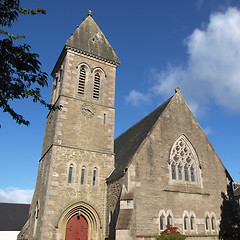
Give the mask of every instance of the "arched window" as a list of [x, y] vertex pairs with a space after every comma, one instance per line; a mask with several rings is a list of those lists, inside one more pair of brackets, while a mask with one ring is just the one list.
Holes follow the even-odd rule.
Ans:
[[94, 78], [93, 94], [93, 98], [97, 100], [99, 99], [100, 91], [100, 83], [101, 77], [99, 72], [96, 72]]
[[178, 178], [179, 180], [183, 180], [182, 167], [181, 163], [179, 163], [178, 168]]
[[93, 172], [93, 178], [92, 183], [94, 187], [96, 185], [96, 181], [97, 169], [98, 168], [94, 167]]
[[68, 183], [71, 183], [72, 182], [73, 168], [73, 164], [70, 164], [69, 168], [68, 177]]
[[39, 216], [39, 203], [37, 200], [34, 214], [34, 223], [33, 236], [37, 235], [36, 234], [36, 230]]
[[160, 229], [161, 231], [164, 230], [164, 217], [162, 214], [160, 217]]
[[205, 226], [206, 230], [209, 230], [209, 219], [208, 215], [205, 219]]
[[85, 171], [86, 167], [84, 166], [82, 166], [81, 173], [81, 180], [80, 181], [81, 185], [83, 185], [85, 180]]
[[80, 95], [84, 95], [85, 86], [86, 76], [86, 70], [84, 66], [81, 66], [80, 69], [79, 77], [78, 88], [78, 94]]
[[194, 230], [194, 216], [191, 216], [190, 221], [190, 226], [191, 230]]
[[167, 225], [172, 225], [172, 218], [169, 214], [167, 217]]
[[172, 174], [172, 179], [176, 179], [176, 167], [174, 163], [173, 162], [171, 166]]
[[215, 217], [213, 217], [212, 216], [211, 221], [212, 230], [215, 230]]
[[195, 182], [195, 170], [193, 166], [193, 164], [190, 169], [191, 175], [191, 181], [194, 182]]
[[184, 218], [184, 230], [187, 230], [187, 225], [188, 217], [186, 215]]
[[[196, 182], [200, 183], [200, 170], [199, 166], [200, 166], [196, 153], [193, 147], [186, 137], [182, 134], [175, 142], [171, 148], [170, 157], [169, 163], [171, 171], [171, 176], [173, 180], [187, 181]], [[177, 167], [177, 172], [176, 170]]]
[[184, 169], [185, 181], [189, 181], [189, 171], [187, 163], [184, 167]]

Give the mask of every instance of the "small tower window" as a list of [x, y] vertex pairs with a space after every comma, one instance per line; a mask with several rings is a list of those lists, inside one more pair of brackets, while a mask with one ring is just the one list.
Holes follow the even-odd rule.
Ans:
[[212, 230], [215, 230], [215, 218], [213, 216], [211, 219]]
[[70, 164], [69, 168], [68, 177], [68, 183], [71, 183], [72, 181], [73, 168], [73, 164]]
[[190, 226], [191, 230], [194, 230], [194, 218], [195, 217], [191, 216], [190, 221]]
[[162, 231], [164, 228], [164, 216], [162, 214], [160, 217], [160, 230]]
[[85, 84], [86, 78], [86, 71], [84, 67], [85, 66], [81, 66], [79, 76], [78, 90], [78, 94], [80, 95], [84, 95]]
[[92, 181], [94, 187], [96, 184], [96, 179], [97, 169], [98, 168], [94, 167], [93, 172], [93, 183]]
[[209, 219], [208, 215], [205, 219], [205, 224], [206, 230], [209, 230]]
[[184, 230], [187, 230], [187, 223], [188, 217], [186, 215], [184, 218]]
[[81, 173], [81, 181], [80, 182], [82, 186], [84, 184], [85, 176], [85, 171], [86, 167], [84, 166], [82, 166]]
[[167, 225], [172, 225], [172, 218], [169, 214], [167, 217]]
[[98, 71], [96, 74], [95, 72], [94, 81], [93, 94], [93, 98], [97, 100], [99, 99], [100, 91], [100, 74]]

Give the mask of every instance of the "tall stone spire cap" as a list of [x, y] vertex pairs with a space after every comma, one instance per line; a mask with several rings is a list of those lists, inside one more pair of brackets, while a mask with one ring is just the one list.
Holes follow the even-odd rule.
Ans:
[[100, 29], [99, 27], [93, 19], [91, 10], [89, 10], [88, 16], [80, 25], [75, 31], [73, 35], [67, 40], [66, 45], [66, 46], [78, 51], [83, 54], [100, 60], [106, 61], [113, 64], [119, 66], [120, 62], [112, 47], [111, 46], [103, 33]]

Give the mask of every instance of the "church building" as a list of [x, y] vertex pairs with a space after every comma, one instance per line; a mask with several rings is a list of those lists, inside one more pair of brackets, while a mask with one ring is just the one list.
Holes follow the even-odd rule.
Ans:
[[221, 216], [221, 206], [223, 202], [221, 195], [227, 191], [227, 187], [233, 181], [228, 173], [182, 96], [179, 88], [175, 88], [175, 94], [152, 112], [114, 140], [115, 110], [114, 104], [115, 98], [115, 81], [116, 69], [120, 62], [112, 47], [92, 17], [90, 10], [88, 16], [81, 24], [67, 41], [52, 72], [54, 79], [51, 98], [51, 104], [61, 106], [61, 110], [50, 111], [47, 117], [44, 139], [36, 186], [29, 213], [29, 218], [19, 234], [17, 239], [60, 240], [102, 240], [106, 239], [127, 240], [136, 239], [140, 240], [153, 239], [170, 225], [175, 227], [190, 240], [212, 240], [219, 239]]

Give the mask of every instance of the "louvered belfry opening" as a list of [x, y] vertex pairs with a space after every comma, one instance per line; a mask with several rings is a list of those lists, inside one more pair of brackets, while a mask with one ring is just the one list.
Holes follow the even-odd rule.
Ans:
[[100, 75], [98, 71], [95, 75], [94, 80], [93, 96], [93, 98], [97, 100], [99, 99], [100, 91]]
[[84, 95], [85, 82], [86, 78], [86, 71], [83, 65], [80, 69], [79, 79], [78, 90], [78, 94], [80, 95]]

